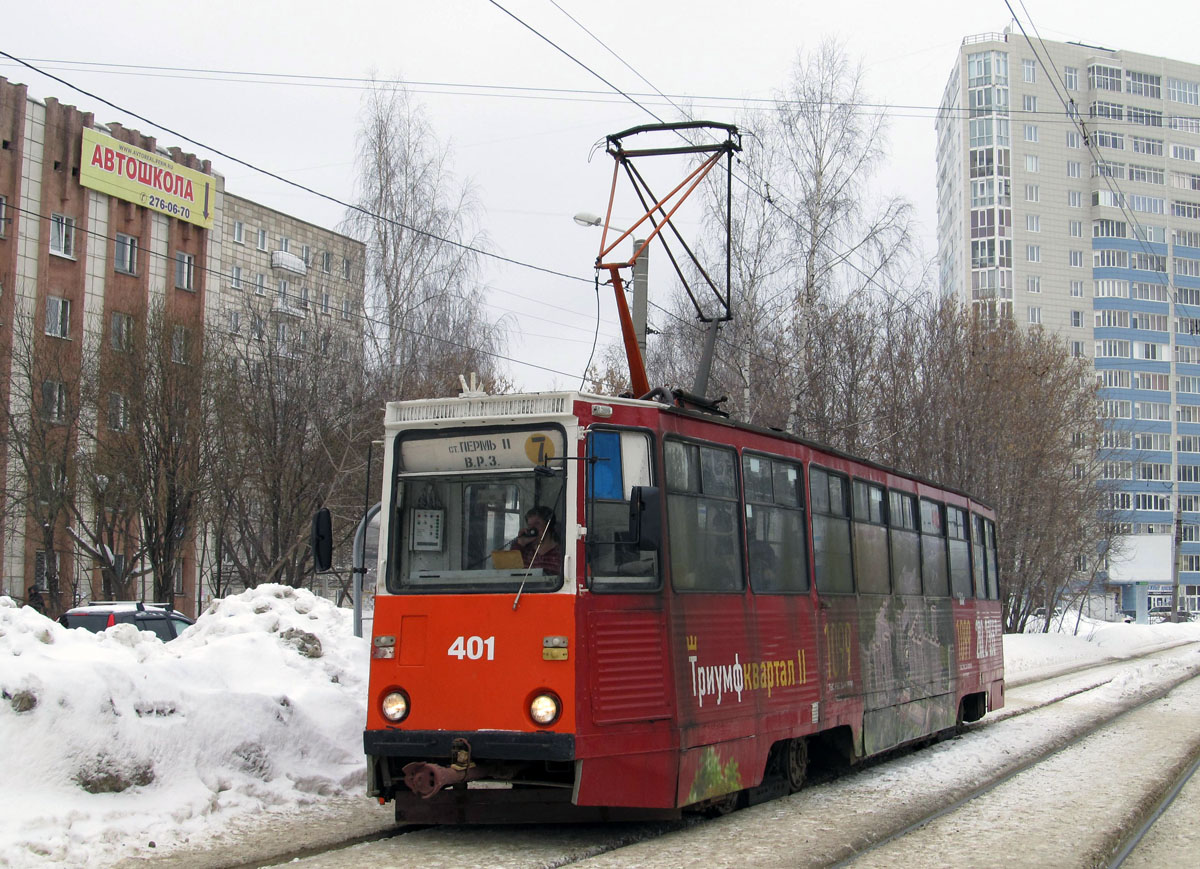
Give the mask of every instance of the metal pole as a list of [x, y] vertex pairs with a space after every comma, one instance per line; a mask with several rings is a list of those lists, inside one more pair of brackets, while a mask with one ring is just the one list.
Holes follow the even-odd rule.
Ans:
[[[632, 315], [638, 345], [644, 360], [646, 353], [647, 304], [648, 290], [648, 266], [649, 250], [648, 246], [636, 260], [633, 267], [633, 286]], [[644, 239], [634, 239], [633, 246], [635, 251], [646, 243]]]

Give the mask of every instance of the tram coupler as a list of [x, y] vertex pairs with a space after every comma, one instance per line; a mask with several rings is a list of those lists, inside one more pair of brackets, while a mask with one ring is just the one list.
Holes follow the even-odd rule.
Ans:
[[469, 742], [460, 737], [453, 740], [451, 753], [452, 763], [447, 765], [424, 762], [412, 762], [402, 767], [405, 783], [411, 791], [424, 799], [431, 797], [446, 787], [480, 778], [483, 774], [471, 760], [471, 750]]

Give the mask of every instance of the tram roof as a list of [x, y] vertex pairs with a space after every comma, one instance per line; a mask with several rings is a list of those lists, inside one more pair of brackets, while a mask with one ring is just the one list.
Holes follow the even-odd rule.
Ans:
[[741, 431], [749, 432], [797, 444], [962, 496], [991, 509], [992, 505], [965, 491], [913, 473], [880, 463], [780, 429], [755, 425], [699, 410], [674, 406], [655, 401], [575, 391], [560, 391], [495, 395], [471, 393], [449, 398], [421, 399], [387, 402], [385, 424], [389, 429], [407, 423], [437, 428], [440, 424], [473, 422], [495, 424], [508, 421], [517, 422], [531, 418], [573, 417], [574, 401], [642, 408]]

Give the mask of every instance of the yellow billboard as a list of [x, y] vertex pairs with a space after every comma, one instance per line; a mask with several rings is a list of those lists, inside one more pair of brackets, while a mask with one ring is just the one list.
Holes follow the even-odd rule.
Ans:
[[159, 155], [128, 144], [87, 127], [83, 131], [80, 179], [81, 185], [208, 229], [212, 229], [215, 186], [213, 177], [176, 163]]

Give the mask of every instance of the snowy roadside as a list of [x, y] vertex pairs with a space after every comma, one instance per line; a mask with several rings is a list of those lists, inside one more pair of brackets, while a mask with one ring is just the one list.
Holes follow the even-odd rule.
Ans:
[[[371, 834], [391, 825], [391, 808], [363, 798], [362, 725], [365, 715], [367, 642], [352, 636], [349, 614], [306, 592], [270, 584], [218, 602], [179, 639], [166, 645], [126, 624], [99, 635], [66, 628], [0, 597], [0, 741], [8, 749], [0, 759], [0, 866], [227, 865], [231, 856], [249, 862]], [[1126, 657], [1141, 650], [1200, 638], [1200, 625], [1089, 624], [1082, 635], [1032, 634], [1004, 637], [1006, 669], [1011, 680], [1031, 679], [1051, 669]]]

